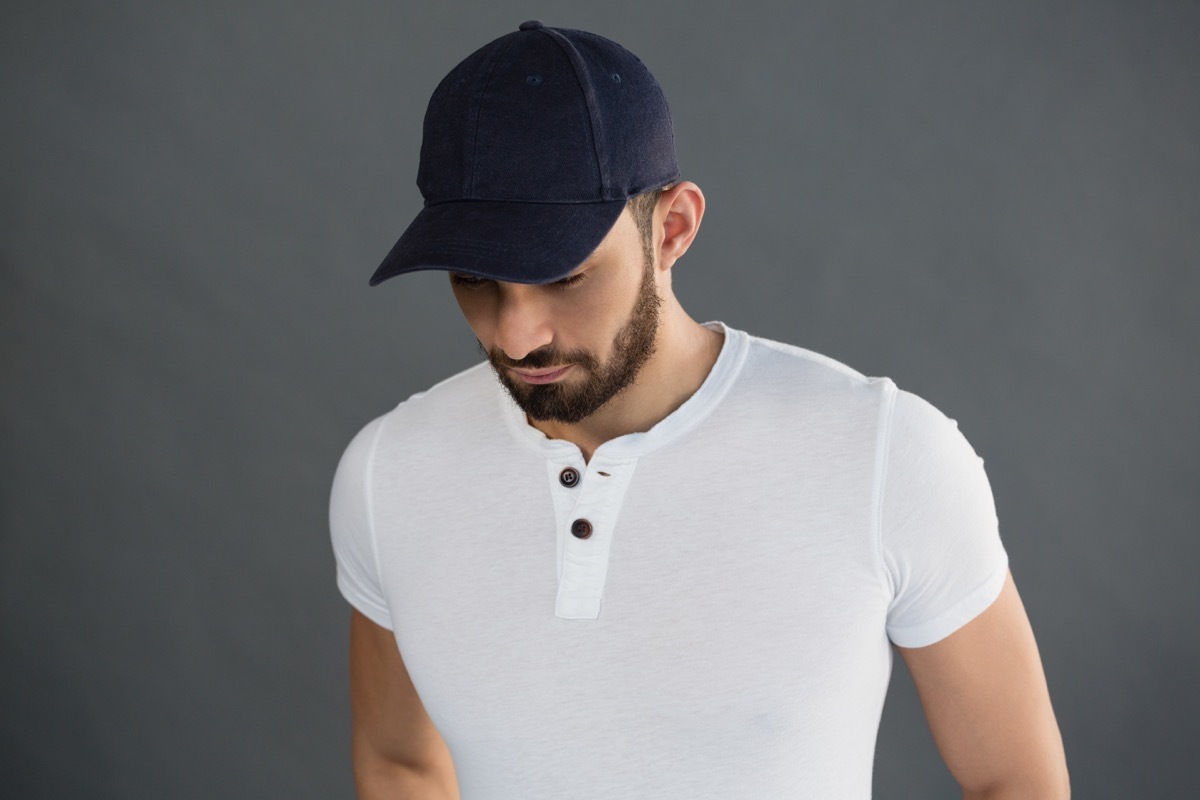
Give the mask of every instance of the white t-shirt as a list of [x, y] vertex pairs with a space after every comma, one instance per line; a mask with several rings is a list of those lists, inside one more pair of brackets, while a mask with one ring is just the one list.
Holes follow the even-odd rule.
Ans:
[[607, 441], [586, 465], [576, 445], [547, 438], [529, 424], [484, 363], [409, 399], [364, 427], [345, 451], [334, 479], [330, 515], [339, 589], [354, 607], [394, 634], [416, 690], [452, 752], [463, 800], [783, 798], [868, 798], [879, 718], [893, 661], [888, 640], [909, 648], [933, 644], [989, 607], [1002, 587], [1008, 567], [982, 462], [948, 417], [885, 379], [869, 379], [828, 358], [711, 323], [726, 334], [720, 357], [698, 392], [652, 430]]

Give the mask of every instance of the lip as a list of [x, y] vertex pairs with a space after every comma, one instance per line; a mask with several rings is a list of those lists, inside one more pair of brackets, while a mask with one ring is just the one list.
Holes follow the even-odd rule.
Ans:
[[557, 380], [567, 372], [573, 366], [569, 364], [565, 366], [538, 370], [522, 370], [512, 369], [512, 372], [523, 381], [530, 384], [544, 384], [553, 382]]

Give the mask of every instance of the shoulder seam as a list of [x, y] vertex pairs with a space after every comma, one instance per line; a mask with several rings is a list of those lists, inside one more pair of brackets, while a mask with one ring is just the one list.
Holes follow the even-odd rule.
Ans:
[[893, 414], [898, 389], [891, 380], [884, 378], [878, 423], [872, 504], [872, 536], [877, 564], [884, 587], [890, 595], [894, 595], [895, 588], [884, 557], [883, 536], [883, 501], [887, 476]]
[[384, 591], [374, 516], [373, 487], [377, 445], [390, 414], [385, 414], [380, 420], [371, 442], [367, 457], [366, 473], [364, 477], [365, 487], [365, 499], [367, 507], [367, 523], [375, 572], [376, 583], [382, 596]]

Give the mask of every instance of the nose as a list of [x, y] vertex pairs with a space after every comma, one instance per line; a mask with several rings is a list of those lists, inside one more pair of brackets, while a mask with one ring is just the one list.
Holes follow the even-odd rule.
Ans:
[[530, 353], [551, 343], [553, 338], [550, 310], [543, 292], [538, 291], [539, 287], [519, 284], [500, 284], [500, 294], [495, 343], [512, 360], [520, 360]]

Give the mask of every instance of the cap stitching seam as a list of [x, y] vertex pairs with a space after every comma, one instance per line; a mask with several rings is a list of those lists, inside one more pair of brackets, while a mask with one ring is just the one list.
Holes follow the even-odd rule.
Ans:
[[609, 188], [609, 180], [604, 168], [604, 162], [600, 150], [606, 147], [597, 119], [596, 103], [590, 86], [590, 82], [586, 82], [580, 72], [581, 68], [587, 71], [581, 55], [572, 43], [558, 31], [542, 27], [538, 31], [543, 32], [555, 42], [567, 57], [585, 100], [592, 135], [593, 153], [600, 182], [600, 197], [607, 200]]

